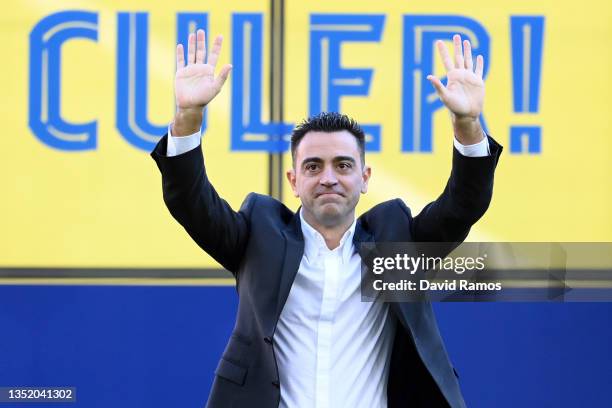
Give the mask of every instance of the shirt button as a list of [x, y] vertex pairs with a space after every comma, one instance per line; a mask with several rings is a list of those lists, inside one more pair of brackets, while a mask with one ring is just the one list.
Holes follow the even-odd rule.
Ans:
[[275, 380], [270, 383], [277, 388], [280, 388], [280, 384], [279, 381]]
[[265, 337], [264, 338], [264, 342], [266, 342], [268, 344], [272, 344], [272, 340], [271, 337], [267, 336]]

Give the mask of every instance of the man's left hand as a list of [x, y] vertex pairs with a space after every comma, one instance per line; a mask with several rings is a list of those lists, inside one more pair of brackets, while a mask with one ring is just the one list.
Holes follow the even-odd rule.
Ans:
[[484, 134], [478, 120], [483, 108], [485, 90], [483, 76], [484, 59], [481, 54], [477, 56], [475, 68], [473, 61], [470, 42], [464, 39], [462, 48], [461, 37], [457, 34], [453, 36], [454, 52], [452, 59], [444, 42], [437, 40], [436, 46], [442, 59], [447, 75], [447, 83], [445, 87], [435, 75], [428, 75], [427, 79], [431, 82], [443, 103], [451, 112], [455, 134], [459, 142], [465, 145], [475, 144], [483, 139]]

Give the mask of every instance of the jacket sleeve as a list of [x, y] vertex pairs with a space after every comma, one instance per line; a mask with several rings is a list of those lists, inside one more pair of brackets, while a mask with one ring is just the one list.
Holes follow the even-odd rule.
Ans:
[[411, 221], [411, 233], [414, 240], [418, 242], [461, 242], [466, 238], [472, 225], [483, 216], [491, 201], [493, 189], [494, 173], [498, 160], [503, 148], [491, 137], [487, 135], [490, 149], [490, 155], [482, 157], [468, 157], [461, 155], [454, 147], [451, 175], [442, 194], [434, 201], [430, 203]]
[[167, 139], [167, 134], [158, 143], [151, 154], [161, 172], [162, 180], [163, 199], [172, 216], [179, 222], [198, 245], [224, 267], [235, 275], [239, 267], [244, 254], [249, 234], [249, 217], [257, 195], [249, 194], [238, 212], [234, 211], [226, 201], [219, 196], [207, 177], [201, 146], [180, 155], [171, 157], [166, 157]]

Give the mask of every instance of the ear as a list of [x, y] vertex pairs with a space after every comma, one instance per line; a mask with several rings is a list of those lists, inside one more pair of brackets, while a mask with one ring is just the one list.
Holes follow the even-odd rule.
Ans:
[[368, 183], [371, 176], [371, 167], [365, 164], [363, 169], [362, 176], [362, 182], [361, 193], [363, 194], [367, 193], [368, 187]]
[[293, 168], [286, 171], [286, 176], [291, 186], [293, 193], [295, 197], [299, 197], [296, 186], [296, 176], [295, 171]]

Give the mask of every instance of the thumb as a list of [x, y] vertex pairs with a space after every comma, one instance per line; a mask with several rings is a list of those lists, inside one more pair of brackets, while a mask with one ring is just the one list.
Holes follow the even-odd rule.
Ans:
[[215, 78], [215, 82], [216, 88], [220, 90], [222, 86], [223, 86], [229, 75], [229, 74], [233, 67], [231, 64], [228, 64], [224, 66], [223, 67], [219, 73], [219, 75]]
[[427, 78], [435, 89], [438, 95], [442, 100], [445, 95], [446, 93], [446, 89], [439, 79], [436, 76], [432, 75], [428, 75]]

